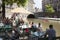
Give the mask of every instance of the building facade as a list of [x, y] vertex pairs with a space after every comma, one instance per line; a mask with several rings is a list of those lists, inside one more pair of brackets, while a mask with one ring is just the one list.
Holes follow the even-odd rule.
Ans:
[[35, 9], [34, 4], [35, 4], [33, 0], [28, 0], [28, 3], [26, 7], [24, 8], [27, 10], [31, 12], [35, 12]]
[[[29, 11], [31, 12], [35, 12], [35, 9], [34, 4], [35, 4], [33, 0], [28, 0], [28, 2], [26, 6], [24, 8]], [[11, 13], [11, 10], [15, 8], [18, 8], [17, 4], [15, 2], [12, 6], [8, 5], [7, 7], [7, 4], [5, 8], [6, 10], [5, 9], [6, 15], [8, 15]], [[0, 0], [0, 4], [2, 4], [2, 0]], [[0, 10], [1, 10], [1, 9], [0, 8]], [[10, 15], [10, 16], [11, 16], [12, 15]], [[9, 14], [8, 14], [8, 13], [9, 13]]]
[[35, 12], [42, 12], [42, 9], [40, 9], [36, 7], [35, 8]]
[[42, 0], [42, 8], [44, 13], [45, 11], [45, 5], [50, 4], [51, 4], [53, 8], [55, 11], [56, 12], [60, 12], [60, 0]]
[[[32, 0], [28, 0], [28, 2], [24, 8], [29, 11], [32, 12], [34, 12], [34, 8], [35, 10], [34, 5], [34, 1]], [[18, 8], [17, 4], [15, 2], [12, 6], [11, 8], [9, 5], [5, 8], [7, 9], [6, 12], [6, 16], [8, 12], [9, 13], [8, 16], [11, 12], [11, 10], [15, 8]], [[12, 15], [10, 15], [10, 16], [11, 16]]]

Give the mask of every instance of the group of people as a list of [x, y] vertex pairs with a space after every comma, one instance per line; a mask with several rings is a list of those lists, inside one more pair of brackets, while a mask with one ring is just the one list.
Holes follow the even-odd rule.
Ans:
[[[2, 18], [0, 19], [0, 29], [2, 28], [3, 31], [4, 31], [5, 34], [6, 32], [9, 34], [11, 34], [12, 36], [15, 35], [16, 36], [16, 38], [19, 38], [17, 37], [18, 35], [15, 34], [19, 34], [17, 30], [20, 25], [23, 25], [24, 23], [23, 19], [21, 18], [21, 19], [17, 19], [16, 17], [8, 18], [8, 17]], [[7, 31], [11, 31], [13, 33], [7, 32]], [[1, 32], [1, 30], [0, 31]], [[15, 30], [13, 31], [13, 30]], [[14, 32], [14, 31], [16, 31]], [[4, 29], [4, 30], [3, 29]], [[10, 29], [10, 30], [9, 30]], [[6, 36], [7, 36], [7, 35]], [[9, 35], [10, 36], [10, 35]], [[13, 37], [12, 38], [13, 38]]]
[[[31, 28], [30, 27], [31, 33], [31, 34], [36, 35], [34, 36], [44, 37], [48, 37], [49, 40], [55, 40], [52, 38], [56, 37], [56, 32], [53, 27], [53, 25], [49, 25], [49, 30], [48, 28], [45, 32], [43, 31], [41, 23], [38, 23], [38, 25], [35, 25], [34, 22], [31, 22], [31, 25], [29, 22], [28, 26], [29, 24]], [[10, 18], [12, 19], [7, 18], [1, 19], [0, 20], [0, 27], [1, 25], [4, 26], [9, 26], [7, 27], [12, 26], [13, 30], [17, 29], [20, 25], [24, 25], [24, 21], [22, 19]], [[28, 30], [30, 29], [26, 29], [26, 31], [29, 33]], [[16, 32], [17, 34], [17, 31]], [[13, 33], [14, 33], [14, 32], [13, 31]], [[32, 32], [33, 32], [34, 33], [32, 33]], [[28, 35], [29, 35], [30, 34], [28, 34]], [[48, 35], [49, 36], [47, 36], [47, 35]]]
[[[10, 18], [10, 19], [7, 17], [0, 19], [0, 24], [3, 24], [2, 26], [8, 25], [13, 26], [17, 26], [21, 23], [22, 24], [25, 22], [21, 19], [22, 20], [18, 19], [16, 21], [16, 18]], [[0, 25], [0, 26], [1, 26], [2, 25]]]
[[49, 24], [49, 29], [46, 29], [46, 31], [43, 31], [42, 27], [40, 23], [38, 23], [38, 28], [37, 28], [33, 25], [34, 23], [32, 21], [32, 29], [34, 33], [32, 34], [35, 36], [37, 36], [41, 38], [41, 37], [46, 38], [44, 37], [48, 37], [48, 40], [55, 40], [56, 34], [55, 28], [54, 30], [52, 23], [50, 26]]

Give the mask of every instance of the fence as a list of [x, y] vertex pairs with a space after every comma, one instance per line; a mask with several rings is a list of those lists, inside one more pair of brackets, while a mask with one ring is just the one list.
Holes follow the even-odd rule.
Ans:
[[[43, 38], [33, 37], [32, 39], [30, 38], [29, 40], [48, 40], [48, 38]], [[53, 39], [57, 40], [60, 40], [60, 37], [56, 37]]]

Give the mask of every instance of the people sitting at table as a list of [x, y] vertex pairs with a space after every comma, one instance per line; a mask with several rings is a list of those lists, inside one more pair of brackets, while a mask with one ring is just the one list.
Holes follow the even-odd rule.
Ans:
[[42, 31], [38, 29], [32, 34], [32, 38], [33, 37], [43, 38], [44, 34], [45, 34], [44, 31]]

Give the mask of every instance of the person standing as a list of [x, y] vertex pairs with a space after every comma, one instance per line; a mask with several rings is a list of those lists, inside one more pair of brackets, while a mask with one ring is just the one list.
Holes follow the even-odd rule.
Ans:
[[42, 24], [40, 23], [38, 23], [38, 31], [37, 32], [39, 37], [43, 37], [44, 33], [42, 26]]
[[39, 22], [38, 27], [38, 29], [42, 32], [43, 31], [42, 26]]
[[46, 30], [45, 38], [48, 34], [48, 40], [55, 40], [56, 35], [56, 31], [54, 30], [53, 25], [49, 25], [49, 29]]
[[32, 22], [31, 28], [34, 33], [37, 29], [36, 28], [36, 24], [35, 26], [34, 22]]

